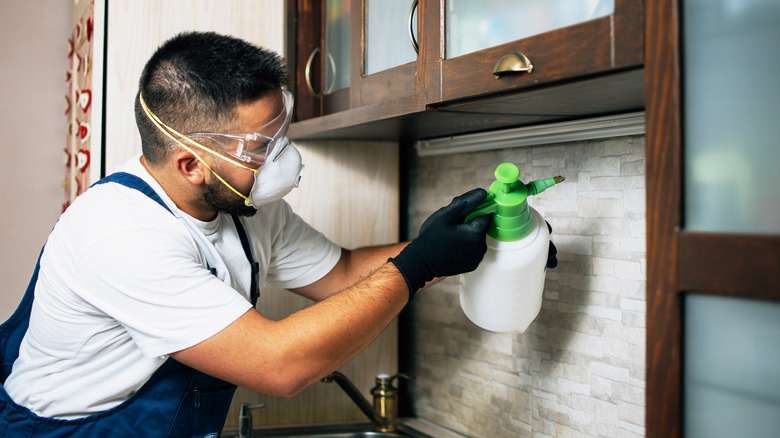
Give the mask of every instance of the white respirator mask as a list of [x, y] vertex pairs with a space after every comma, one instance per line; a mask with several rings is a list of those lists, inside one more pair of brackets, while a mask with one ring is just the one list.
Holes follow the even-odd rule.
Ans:
[[303, 175], [304, 167], [300, 153], [294, 145], [285, 137], [278, 146], [279, 152], [274, 158], [270, 157], [255, 175], [255, 180], [246, 203], [256, 208], [262, 205], [281, 199], [293, 189], [298, 186]]

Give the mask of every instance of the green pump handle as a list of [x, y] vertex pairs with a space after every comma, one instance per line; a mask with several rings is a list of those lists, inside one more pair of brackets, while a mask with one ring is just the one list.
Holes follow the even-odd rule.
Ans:
[[486, 200], [481, 204], [471, 213], [467, 216], [464, 222], [469, 222], [474, 219], [478, 217], [490, 214], [497, 212], [498, 206], [495, 200], [495, 196], [492, 192], [488, 191], [487, 192]]
[[513, 241], [523, 237], [529, 231], [530, 223], [530, 214], [527, 209], [526, 198], [531, 195], [535, 195], [564, 180], [563, 176], [558, 176], [535, 181], [525, 184], [519, 181], [520, 172], [518, 167], [512, 163], [503, 163], [496, 168], [495, 174], [496, 179], [487, 191], [486, 200], [465, 218], [466, 223], [477, 217], [495, 213], [494, 222], [488, 234], [499, 240]]

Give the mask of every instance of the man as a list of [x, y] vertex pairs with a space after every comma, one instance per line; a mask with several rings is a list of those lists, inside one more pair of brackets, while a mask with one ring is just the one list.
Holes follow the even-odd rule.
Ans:
[[[343, 365], [371, 342], [427, 281], [475, 269], [484, 254], [488, 216], [464, 224], [464, 218], [484, 200], [487, 192], [478, 188], [461, 196], [429, 218], [412, 243], [348, 250], [339, 248], [296, 216], [281, 198], [296, 184], [301, 169], [300, 156], [285, 136], [292, 112], [292, 96], [281, 88], [287, 78], [279, 56], [237, 39], [210, 33], [184, 33], [163, 44], [148, 61], [140, 81], [135, 111], [144, 153], [79, 197], [63, 215], [49, 237], [23, 306], [2, 330], [1, 339], [25, 336], [17, 350], [11, 341], [3, 341], [2, 366], [14, 368], [3, 385], [9, 398], [0, 393], [0, 432], [17, 436], [218, 436], [236, 385], [269, 394], [291, 396]], [[269, 321], [254, 309], [258, 285], [266, 282], [314, 299], [317, 303], [280, 321]]]

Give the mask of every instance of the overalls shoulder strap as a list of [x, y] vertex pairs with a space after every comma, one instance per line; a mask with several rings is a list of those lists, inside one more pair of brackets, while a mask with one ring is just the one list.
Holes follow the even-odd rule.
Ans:
[[[236, 387], [229, 383], [197, 371], [169, 358], [135, 394], [119, 405], [106, 411], [75, 420], [65, 420], [41, 417], [26, 408], [15, 403], [0, 384], [0, 436], [17, 437], [59, 437], [90, 438], [98, 436], [129, 437], [138, 435], [173, 438], [186, 437], [213, 438], [218, 437], [223, 426]], [[19, 306], [10, 319], [0, 326], [0, 382], [4, 383], [19, 353], [20, 343], [27, 330], [40, 264], [40, 255], [31, 281]], [[139, 177], [125, 173], [115, 173], [101, 180], [95, 184], [115, 182], [140, 191], [172, 213], [155, 191]], [[253, 267], [253, 302], [255, 298], [256, 270], [245, 231], [239, 220], [233, 217], [249, 262]]]
[[40, 253], [33, 274], [23, 297], [17, 308], [9, 319], [0, 326], [0, 384], [4, 383], [11, 371], [14, 361], [18, 358], [20, 345], [29, 325], [29, 318], [33, 300], [35, 284], [36, 284], [40, 267]]
[[92, 185], [98, 185], [113, 182], [138, 190], [156, 202], [168, 211], [173, 214], [169, 207], [165, 204], [161, 197], [141, 178], [135, 175], [124, 172], [117, 172], [103, 178]]
[[250, 300], [253, 306], [256, 306], [259, 298], [259, 283], [258, 279], [259, 275], [259, 263], [255, 261], [252, 255], [250, 243], [244, 228], [240, 220], [236, 215], [232, 215], [233, 222], [238, 232], [241, 243], [246, 257], [250, 264], [251, 268]]

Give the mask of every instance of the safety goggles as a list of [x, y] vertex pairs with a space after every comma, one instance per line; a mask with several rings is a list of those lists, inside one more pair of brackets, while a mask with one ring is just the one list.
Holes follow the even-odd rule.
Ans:
[[291, 120], [294, 100], [292, 94], [286, 90], [282, 90], [284, 108], [273, 120], [258, 128], [255, 133], [247, 134], [195, 133], [191, 133], [172, 141], [171, 144], [186, 141], [190, 143], [224, 153], [248, 165], [259, 166], [269, 159], [273, 160], [282, 153], [289, 141], [285, 136]]

